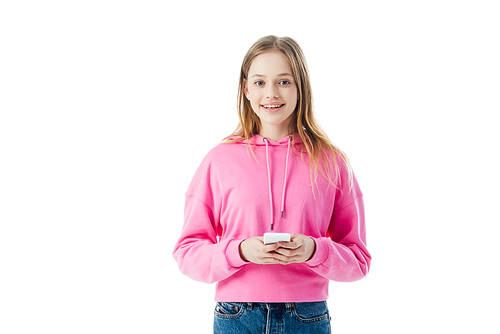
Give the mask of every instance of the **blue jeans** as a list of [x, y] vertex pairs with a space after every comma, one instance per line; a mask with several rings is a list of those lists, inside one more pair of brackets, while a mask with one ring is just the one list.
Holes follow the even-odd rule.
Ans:
[[275, 334], [279, 333], [286, 334], [298, 333], [305, 334], [309, 333], [322, 334], [331, 333], [329, 309], [325, 300], [320, 302], [282, 303], [251, 303], [217, 302], [214, 313], [214, 334], [241, 334], [245, 333], [258, 334]]

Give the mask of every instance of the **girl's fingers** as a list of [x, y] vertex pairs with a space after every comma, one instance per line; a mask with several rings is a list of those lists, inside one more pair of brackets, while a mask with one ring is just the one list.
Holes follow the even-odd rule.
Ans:
[[299, 255], [303, 253], [303, 250], [301, 249], [292, 249], [284, 248], [280, 248], [276, 250], [275, 249], [275, 253], [280, 254], [287, 257], [291, 257]]
[[259, 259], [258, 264], [277, 264], [281, 262], [279, 260], [272, 256], [268, 257], [261, 258]]
[[298, 263], [303, 262], [300, 257], [296, 257], [276, 256], [274, 260], [277, 261], [274, 263], [278, 263], [284, 265], [294, 263]]
[[297, 255], [293, 255], [287, 256], [289, 255], [283, 255], [279, 253], [274, 253], [273, 258], [274, 258], [280, 261], [287, 262], [287, 263], [292, 261], [294, 260], [293, 258]]
[[304, 243], [302, 238], [301, 235], [293, 234], [291, 236], [291, 242], [281, 242], [283, 241], [278, 242], [278, 245], [283, 248], [292, 249], [296, 249], [302, 246]]
[[296, 249], [300, 247], [301, 245], [299, 243], [295, 242], [280, 242], [278, 243], [279, 247], [289, 249]]
[[262, 252], [263, 252], [267, 253], [275, 250], [279, 248], [280, 246], [276, 243], [273, 244], [265, 245], [262, 247]]

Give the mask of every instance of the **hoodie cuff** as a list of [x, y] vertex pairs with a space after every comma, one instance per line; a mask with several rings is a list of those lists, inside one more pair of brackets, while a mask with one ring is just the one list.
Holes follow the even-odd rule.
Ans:
[[305, 262], [309, 267], [314, 267], [319, 265], [325, 262], [328, 257], [329, 251], [328, 243], [323, 240], [320, 238], [312, 238], [314, 241], [316, 245], [316, 249], [314, 254], [312, 258], [309, 260]]
[[231, 267], [238, 268], [244, 265], [250, 263], [245, 261], [241, 258], [239, 251], [239, 246], [241, 242], [245, 240], [246, 239], [236, 240], [232, 239], [229, 243], [226, 249], [226, 254], [225, 252], [226, 259], [228, 263]]

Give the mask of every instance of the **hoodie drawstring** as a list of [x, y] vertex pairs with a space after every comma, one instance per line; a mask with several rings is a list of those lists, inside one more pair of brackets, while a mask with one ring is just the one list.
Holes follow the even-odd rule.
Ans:
[[268, 143], [267, 138], [264, 137], [263, 139], [266, 143], [266, 156], [267, 168], [268, 176], [269, 194], [270, 204], [271, 224], [271, 230], [273, 230], [273, 207], [272, 198], [271, 181], [269, 164], [268, 151]]
[[284, 207], [285, 193], [287, 177], [288, 169], [288, 160], [289, 152], [290, 148], [291, 136], [289, 136], [287, 152], [285, 168], [285, 172], [284, 181], [282, 198], [281, 213], [281, 217], [283, 217], [284, 211]]
[[[266, 159], [268, 176], [269, 194], [270, 205], [271, 225], [271, 230], [273, 230], [274, 220], [273, 206], [272, 193], [271, 180], [269, 162], [269, 149], [268, 140], [265, 136], [262, 140], [266, 142]], [[285, 193], [286, 185], [288, 170], [288, 160], [292, 136], [289, 136], [288, 141], [287, 155], [286, 156], [285, 171], [283, 189], [282, 197], [281, 212], [281, 219], [284, 214], [284, 209]]]

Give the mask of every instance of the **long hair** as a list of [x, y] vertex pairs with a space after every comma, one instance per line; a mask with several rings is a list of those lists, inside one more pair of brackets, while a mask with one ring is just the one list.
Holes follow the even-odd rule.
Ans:
[[[331, 183], [340, 182], [338, 161], [338, 157], [348, 170], [350, 187], [352, 187], [352, 170], [345, 154], [331, 142], [314, 117], [312, 92], [306, 60], [300, 47], [296, 41], [289, 37], [279, 37], [271, 35], [261, 38], [253, 44], [244, 57], [240, 72], [237, 105], [239, 120], [238, 128], [230, 135], [223, 139], [224, 144], [246, 140], [248, 144], [252, 136], [259, 133], [261, 123], [259, 118], [252, 108], [250, 102], [245, 96], [245, 85], [251, 64], [258, 55], [275, 50], [281, 51], [290, 65], [297, 88], [298, 99], [295, 111], [292, 114], [288, 130], [290, 134], [298, 133], [302, 141], [300, 152], [302, 160], [304, 152], [308, 154], [310, 162], [309, 167], [312, 186], [316, 182], [318, 171]], [[238, 138], [228, 139], [234, 136]]]

